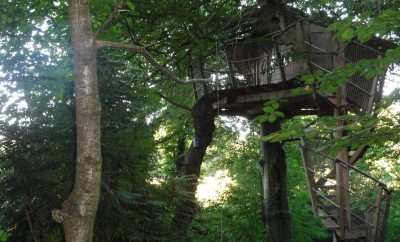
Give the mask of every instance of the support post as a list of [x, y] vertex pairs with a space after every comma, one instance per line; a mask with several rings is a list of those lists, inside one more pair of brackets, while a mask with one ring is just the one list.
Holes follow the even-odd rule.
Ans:
[[[338, 223], [340, 227], [339, 232], [339, 237], [340, 241], [345, 241], [346, 233], [348, 231], [351, 229], [351, 217], [350, 208], [348, 186], [349, 188], [349, 169], [348, 167], [338, 163], [336, 163], [336, 191], [337, 203], [339, 206], [339, 212]], [[346, 114], [347, 97], [346, 96], [346, 86], [342, 86], [337, 88], [336, 95], [336, 105], [334, 114], [337, 119], [336, 124], [336, 128], [335, 138], [340, 139], [346, 135], [344, 128], [345, 124], [346, 124], [345, 120], [341, 119], [341, 116]], [[337, 40], [337, 51], [338, 55], [335, 58], [335, 67], [338, 68], [343, 67], [345, 64], [344, 52], [345, 46]], [[345, 162], [349, 163], [348, 148], [344, 147], [337, 153], [337, 158]]]
[[[291, 238], [290, 216], [289, 212], [287, 190], [287, 167], [282, 143], [274, 142], [262, 142], [262, 157], [261, 162], [262, 169], [263, 199], [264, 214], [266, 221], [266, 233], [267, 241], [272, 242], [289, 242]], [[262, 124], [262, 130], [261, 134], [265, 136], [280, 129], [280, 122], [271, 123], [266, 123]]]
[[316, 193], [313, 189], [317, 188], [316, 187], [316, 183], [314, 178], [314, 174], [309, 170], [312, 169], [312, 164], [313, 162], [310, 156], [310, 153], [308, 149], [309, 144], [303, 139], [301, 141], [302, 146], [303, 146], [301, 150], [303, 165], [307, 183], [307, 186], [309, 190], [313, 212], [315, 216], [318, 216], [317, 199]]
[[[350, 230], [351, 224], [349, 197], [348, 189], [349, 185], [349, 171], [348, 167], [342, 164], [336, 163], [336, 179], [337, 185], [336, 191], [337, 203], [339, 206], [339, 220], [338, 222], [340, 227], [339, 236], [342, 241], [346, 235], [346, 231]], [[337, 95], [337, 106], [335, 110], [335, 115], [337, 118], [337, 128], [335, 136], [338, 140], [339, 139], [345, 136], [344, 126], [346, 122], [339, 117], [346, 113], [343, 110], [344, 102], [345, 104], [343, 93], [344, 95], [344, 87], [341, 88], [338, 88]], [[344, 146], [338, 153], [337, 157], [338, 159], [348, 163], [349, 162], [348, 155], [348, 149]]]

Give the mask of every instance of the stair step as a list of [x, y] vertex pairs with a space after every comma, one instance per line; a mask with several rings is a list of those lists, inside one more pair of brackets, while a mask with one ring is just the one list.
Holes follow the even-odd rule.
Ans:
[[349, 231], [346, 231], [345, 238], [346, 240], [355, 239], [363, 238], [367, 236], [367, 229], [365, 228], [353, 228]]
[[340, 228], [340, 226], [336, 223], [335, 218], [332, 214], [328, 212], [324, 209], [318, 209], [318, 215], [321, 219], [322, 224], [328, 229], [331, 230], [335, 230]]
[[323, 219], [326, 218], [336, 219], [335, 220], [337, 219], [337, 215], [333, 214], [327, 214], [325, 215], [321, 215], [317, 216]]
[[331, 173], [329, 174], [325, 177], [332, 179], [336, 179], [336, 174], [335, 173]]
[[331, 189], [336, 189], [336, 184], [332, 184], [334, 185], [323, 185], [320, 187], [324, 188]]
[[[319, 197], [320, 205], [324, 207], [325, 209], [325, 207], [329, 207], [333, 205], [332, 202], [336, 203], [336, 196], [334, 195], [324, 195], [324, 197], [320, 196]], [[332, 206], [335, 208], [337, 207]]]
[[336, 195], [332, 194], [327, 194], [329, 195], [325, 195], [326, 197], [332, 200], [336, 199]]
[[325, 205], [321, 205], [323, 206], [320, 206], [320, 210], [322, 210], [321, 215], [332, 215], [337, 217], [338, 213], [338, 208], [334, 206]]
[[322, 224], [329, 230], [335, 230], [340, 228], [340, 227], [333, 219], [329, 218], [324, 218], [322, 219], [321, 220]]

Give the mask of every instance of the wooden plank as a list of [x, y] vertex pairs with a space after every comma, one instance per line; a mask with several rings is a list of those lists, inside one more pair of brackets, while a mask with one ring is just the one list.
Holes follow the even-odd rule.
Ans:
[[236, 99], [236, 103], [247, 103], [265, 101], [274, 98], [280, 99], [281, 98], [286, 98], [298, 96], [298, 94], [294, 93], [293, 90], [288, 89], [290, 90], [282, 90], [266, 92], [255, 94], [246, 95], [238, 96]]
[[367, 228], [365, 227], [360, 227], [358, 228], [353, 228], [352, 230], [348, 231], [346, 231], [345, 239], [348, 240], [354, 240], [362, 238], [365, 238], [367, 235]]
[[340, 227], [336, 222], [331, 219], [321, 219], [321, 221], [325, 227], [329, 230], [336, 230], [340, 228]]
[[337, 188], [336, 187], [336, 184], [330, 184], [328, 185], [323, 185], [324, 188], [333, 189]]
[[321, 219], [322, 224], [329, 230], [336, 230], [340, 228], [340, 227], [335, 221], [326, 211], [322, 209], [318, 209], [318, 215]]

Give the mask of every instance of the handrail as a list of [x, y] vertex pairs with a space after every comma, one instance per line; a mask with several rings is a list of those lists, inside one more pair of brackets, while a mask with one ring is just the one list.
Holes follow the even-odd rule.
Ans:
[[304, 41], [305, 44], [309, 45], [309, 46], [329, 55], [335, 56], [341, 58], [342, 58], [346, 61], [348, 61], [353, 63], [355, 62], [350, 59], [344, 56], [339, 55], [338, 52], [329, 52], [326, 50], [307, 41]]
[[[345, 83], [347, 83], [358, 89], [363, 92], [370, 97], [372, 97], [372, 96], [368, 91], [356, 84], [350, 80], [349, 80]], [[333, 73], [333, 72], [315, 63], [310, 61], [310, 63], [321, 70], [326, 72], [329, 73]]]
[[379, 55], [384, 55], [385, 53], [374, 48], [370, 46], [364, 44], [357, 41], [352, 41], [349, 43], [352, 43], [358, 45], [362, 47], [370, 50], [374, 52]]
[[386, 184], [373, 177], [367, 173], [348, 163], [338, 158], [334, 158], [327, 154], [323, 152], [318, 152], [313, 149], [307, 147], [303, 145], [301, 145], [302, 147], [303, 148], [312, 152], [320, 155], [327, 159], [328, 159], [336, 163], [342, 164], [343, 165], [359, 173], [368, 178], [376, 183], [384, 190], [389, 194], [391, 193], [390, 189], [387, 188]]

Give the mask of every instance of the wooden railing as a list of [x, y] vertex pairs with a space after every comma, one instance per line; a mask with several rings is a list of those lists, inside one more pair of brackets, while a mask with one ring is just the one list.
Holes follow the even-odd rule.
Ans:
[[[353, 63], [363, 57], [375, 57], [377, 53], [369, 54], [366, 52], [373, 52], [367, 47], [354, 43], [355, 48], [351, 52], [347, 51], [349, 56], [343, 57], [334, 52], [330, 52], [319, 47], [307, 41], [303, 42], [307, 48], [308, 53], [307, 57], [294, 57], [293, 51], [289, 48], [285, 48], [279, 47], [279, 59], [278, 56], [278, 51], [271, 51], [269, 56], [265, 55], [253, 58], [238, 60], [228, 60], [227, 66], [229, 66], [228, 71], [222, 72], [209, 73], [209, 79], [201, 83], [197, 83], [196, 86], [200, 96], [212, 91], [219, 90], [240, 88], [269, 85], [292, 80], [299, 77], [308, 72], [321, 71], [328, 73], [332, 73], [336, 67], [335, 62], [335, 58], [344, 58], [344, 62], [349, 63]], [[384, 78], [382, 76], [369, 79], [359, 75], [355, 75], [349, 79], [346, 85], [346, 95], [349, 106], [354, 111], [364, 113], [370, 113], [382, 94], [382, 90]]]
[[[303, 140], [301, 146], [303, 157], [303, 162], [311, 199], [314, 213], [321, 218], [324, 225], [331, 230], [339, 231], [345, 231], [344, 238], [348, 239], [365, 238], [369, 242], [382, 242], [384, 239], [385, 230], [390, 204], [390, 191], [385, 184], [381, 182], [367, 173], [348, 163], [332, 156], [332, 150], [322, 144], [325, 142], [312, 142]], [[336, 170], [339, 166], [344, 167], [348, 172], [348, 181], [340, 184], [337, 181], [337, 177]], [[346, 207], [340, 207], [338, 197], [339, 186], [344, 186], [346, 193], [339, 195], [346, 197], [347, 203]], [[348, 214], [348, 218], [340, 217], [341, 211], [345, 211], [344, 214]]]
[[[366, 58], [378, 58], [379, 56], [377, 51], [372, 48], [357, 42], [351, 42], [348, 48], [345, 49], [346, 55], [342, 56], [337, 53], [330, 52], [312, 44], [306, 41], [305, 43], [308, 47], [310, 52], [315, 53], [311, 55], [309, 62], [313, 71], [319, 70], [328, 73], [332, 73], [336, 67], [335, 64], [335, 58], [343, 58], [344, 63], [355, 63], [360, 60]], [[356, 111], [366, 113], [370, 113], [374, 107], [374, 105], [380, 98], [382, 94], [382, 89], [384, 80], [384, 76], [379, 76], [369, 79], [357, 74], [349, 79], [346, 84], [346, 97], [349, 102], [353, 104], [353, 110]], [[323, 55], [326, 60], [319, 63], [313, 59], [313, 56]]]

